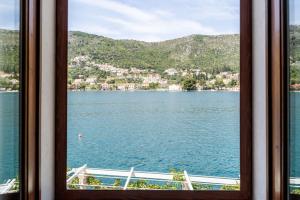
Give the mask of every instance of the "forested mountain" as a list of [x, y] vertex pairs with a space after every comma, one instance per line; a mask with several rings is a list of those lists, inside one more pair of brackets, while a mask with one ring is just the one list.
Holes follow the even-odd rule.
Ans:
[[300, 26], [298, 25], [293, 25], [291, 26], [290, 27], [290, 36], [289, 40], [290, 40], [289, 46], [290, 54], [290, 62], [291, 66], [290, 73], [290, 80], [291, 84], [300, 84]]
[[3, 71], [7, 73], [18, 73], [19, 71], [19, 32], [17, 31], [6, 30], [0, 29], [0, 71]]
[[100, 36], [79, 32], [69, 32], [69, 63], [77, 56], [88, 56], [94, 62], [102, 64], [110, 64], [122, 68], [129, 68], [133, 67], [141, 69], [153, 69], [159, 73], [168, 68], [185, 69], [197, 68], [210, 73], [224, 71], [238, 71], [239, 67], [239, 35], [203, 36], [205, 35], [193, 35], [177, 39], [160, 42], [151, 42], [153, 43], [131, 40], [116, 40]]
[[[79, 32], [69, 32], [69, 61], [78, 56], [89, 56], [95, 63], [104, 64], [110, 64], [122, 68], [128, 68], [135, 67], [141, 69], [153, 69], [160, 72], [168, 68], [187, 69], [194, 68], [198, 68], [208, 72], [233, 71], [238, 71], [239, 67], [239, 35], [228, 35], [214, 36], [194, 35], [167, 41], [151, 43], [132, 40], [116, 40], [100, 36]], [[0, 71], [11, 73], [19, 71], [19, 32], [0, 29]]]

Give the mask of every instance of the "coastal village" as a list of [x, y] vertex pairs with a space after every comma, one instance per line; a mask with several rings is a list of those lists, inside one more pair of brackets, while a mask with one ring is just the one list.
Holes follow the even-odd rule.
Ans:
[[3, 91], [18, 91], [19, 89], [19, 75], [14, 73], [6, 73], [2, 71], [0, 71], [0, 92]]
[[[147, 90], [176, 91], [189, 90], [188, 88], [185, 88], [185, 81], [191, 81], [194, 85], [193, 90], [224, 90], [239, 91], [239, 73], [227, 72], [221, 72], [215, 75], [201, 71], [201, 69], [184, 69], [179, 70], [175, 68], [169, 68], [161, 72], [157, 72], [152, 69], [141, 69], [134, 67], [127, 69], [118, 67], [108, 64], [99, 64], [92, 61], [87, 57], [83, 56], [80, 56], [73, 59], [69, 65], [68, 89], [73, 90], [120, 90], [122, 91]], [[102, 73], [92, 73], [97, 71]]]
[[[108, 64], [97, 64], [86, 56], [77, 56], [69, 64], [68, 68], [69, 72], [68, 83], [68, 89], [75, 91], [81, 90], [122, 91], [149, 90], [168, 91], [175, 91], [196, 90], [200, 91], [205, 90], [220, 90], [239, 91], [239, 73], [229, 72], [220, 72], [216, 74], [212, 74], [205, 72], [200, 69], [183, 69], [169, 68], [161, 72], [158, 72], [152, 69], [141, 69], [134, 67], [126, 69], [127, 68], [121, 68]], [[0, 91], [17, 91], [19, 88], [18, 74], [11, 74], [0, 71]]]

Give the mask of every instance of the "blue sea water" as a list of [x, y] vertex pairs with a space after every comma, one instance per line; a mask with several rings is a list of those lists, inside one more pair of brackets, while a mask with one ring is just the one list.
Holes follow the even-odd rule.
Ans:
[[19, 165], [19, 93], [0, 93], [0, 184], [7, 180], [11, 178], [15, 178], [20, 175], [18, 173]]
[[290, 95], [290, 142], [290, 176], [293, 177], [300, 177], [300, 92], [291, 92]]
[[[68, 111], [68, 167], [78, 167], [86, 164], [90, 167], [116, 169], [129, 169], [134, 166], [136, 170], [146, 171], [167, 172], [173, 168], [185, 170], [190, 174], [216, 176], [239, 177], [240, 173], [239, 152], [239, 93], [235, 92], [164, 92], [138, 91], [136, 92], [69, 92]], [[78, 138], [78, 134], [83, 135], [82, 139]]]
[[[136, 170], [168, 172], [170, 168], [186, 169], [188, 174], [239, 177], [239, 93], [233, 92], [148, 92], [69, 92], [68, 113], [68, 167], [78, 167], [86, 163], [89, 167], [120, 169], [128, 169], [134, 166]], [[0, 183], [18, 175], [19, 128], [19, 95], [15, 93], [0, 93]], [[300, 177], [300, 93], [291, 93], [291, 176]], [[82, 138], [78, 139], [78, 134], [82, 134]]]

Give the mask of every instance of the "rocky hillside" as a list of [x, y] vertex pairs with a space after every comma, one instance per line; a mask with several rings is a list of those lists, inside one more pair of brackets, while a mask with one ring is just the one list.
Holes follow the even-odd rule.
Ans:
[[[225, 35], [215, 36], [193, 35], [177, 39], [160, 42], [150, 43], [132, 40], [116, 40], [100, 36], [79, 32], [69, 32], [69, 65], [75, 57], [82, 56], [89, 56], [95, 63], [104, 64], [110, 64], [120, 68], [130, 68], [134, 67], [140, 69], [152, 69], [158, 72], [161, 72], [168, 68], [185, 69], [197, 68], [210, 73], [216, 73], [224, 71], [238, 71], [239, 67], [239, 35]], [[0, 29], [0, 71], [11, 73], [19, 71], [19, 33], [16, 31], [12, 31]]]
[[133, 67], [141, 69], [152, 69], [158, 72], [161, 72], [168, 68], [184, 69], [197, 68], [207, 72], [214, 73], [222, 71], [238, 71], [239, 67], [239, 35], [203, 36], [205, 35], [194, 35], [167, 41], [151, 43], [132, 40], [116, 40], [100, 36], [79, 32], [69, 32], [69, 65], [75, 57], [82, 56], [87, 56], [97, 63], [104, 64], [104, 63], [113, 65], [122, 68], [129, 68]]

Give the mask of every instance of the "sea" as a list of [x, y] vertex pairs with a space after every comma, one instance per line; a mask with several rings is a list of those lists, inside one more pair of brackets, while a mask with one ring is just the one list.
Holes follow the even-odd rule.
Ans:
[[[185, 170], [191, 175], [214, 176], [239, 178], [240, 174], [240, 96], [239, 92], [219, 91], [184, 92], [150, 91], [72, 91], [68, 92], [67, 167], [73, 168], [85, 165], [92, 168], [123, 170], [129, 170], [132, 166], [138, 171], [146, 171], [166, 173], [173, 169], [180, 170]], [[18, 93], [0, 93], [0, 183], [18, 176], [19, 166], [19, 99]], [[291, 103], [290, 145], [291, 151], [291, 176], [300, 176], [300, 93], [292, 92], [290, 97]]]

